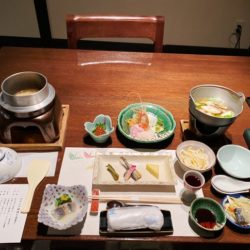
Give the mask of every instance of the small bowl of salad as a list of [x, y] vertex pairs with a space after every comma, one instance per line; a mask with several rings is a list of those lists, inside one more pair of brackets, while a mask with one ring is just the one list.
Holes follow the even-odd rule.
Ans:
[[101, 114], [97, 116], [96, 116], [93, 122], [85, 122], [84, 125], [85, 130], [86, 130], [94, 141], [98, 143], [103, 143], [107, 141], [111, 134], [114, 130], [114, 126], [113, 128], [112, 123], [110, 116]]

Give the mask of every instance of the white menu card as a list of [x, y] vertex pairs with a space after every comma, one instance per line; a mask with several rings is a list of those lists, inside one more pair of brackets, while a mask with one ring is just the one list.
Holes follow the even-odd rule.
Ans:
[[0, 243], [17, 243], [21, 241], [22, 236], [27, 214], [22, 214], [20, 210], [21, 210], [21, 206], [24, 199], [28, 190], [28, 184], [1, 184], [0, 187]]

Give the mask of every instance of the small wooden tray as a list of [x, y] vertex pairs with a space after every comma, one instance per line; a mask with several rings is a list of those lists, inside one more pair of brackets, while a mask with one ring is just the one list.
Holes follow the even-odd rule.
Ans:
[[60, 136], [58, 140], [52, 143], [12, 143], [14, 144], [10, 143], [11, 144], [0, 143], [0, 147], [6, 147], [11, 148], [17, 151], [58, 151], [62, 149], [64, 144], [65, 135], [66, 129], [69, 113], [69, 105], [62, 104], [62, 112], [63, 112], [61, 120], [60, 129]]
[[185, 130], [189, 129], [189, 120], [182, 119], [181, 121], [180, 119], [181, 129], [184, 134]]

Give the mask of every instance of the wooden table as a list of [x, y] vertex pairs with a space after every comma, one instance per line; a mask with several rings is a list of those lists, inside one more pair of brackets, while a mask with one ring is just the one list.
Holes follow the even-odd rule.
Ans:
[[[158, 148], [175, 149], [182, 140], [182, 134], [180, 126], [180, 120], [189, 118], [188, 105], [189, 92], [192, 87], [200, 84], [211, 83], [225, 86], [237, 92], [243, 92], [246, 96], [250, 96], [250, 57], [244, 57], [172, 54], [114, 52], [91, 51], [60, 49], [16, 48], [2, 47], [0, 51], [0, 81], [14, 73], [22, 71], [36, 71], [44, 74], [55, 88], [58, 96], [63, 104], [70, 104], [70, 115], [67, 128], [65, 146], [80, 147], [97, 147], [84, 132], [83, 125], [84, 121], [92, 121], [97, 114], [107, 114], [111, 116], [113, 124], [117, 126], [117, 117], [119, 113], [126, 105], [136, 102], [149, 102], [158, 104], [169, 110], [173, 114], [177, 124], [173, 140], [167, 143], [159, 144]], [[58, 236], [49, 237], [42, 234], [39, 230], [39, 226], [37, 222], [37, 216], [44, 187], [48, 183], [56, 183], [58, 177], [63, 156], [63, 151], [60, 151], [55, 177], [46, 178], [38, 188], [33, 202], [31, 211], [28, 216], [23, 235], [23, 240], [50, 239], [60, 241], [93, 241], [104, 242], [108, 238], [96, 236], [72, 236], [68, 237]], [[195, 244], [203, 243], [218, 244], [250, 244], [249, 235], [240, 234], [226, 226], [222, 234], [216, 238], [208, 239], [197, 237], [166, 237], [125, 239], [121, 238], [109, 240], [117, 241], [148, 242], [184, 244], [184, 243]], [[231, 139], [232, 143], [241, 145], [246, 147], [243, 137], [243, 132], [250, 124], [250, 110], [245, 102], [243, 112], [225, 134]], [[128, 142], [116, 131], [104, 147], [138, 147], [138, 145]], [[210, 186], [211, 175], [206, 176], [207, 180], [204, 190], [205, 196], [210, 196], [219, 201], [222, 198], [212, 192]], [[16, 179], [9, 183], [26, 183], [26, 179]], [[220, 171], [217, 164], [214, 171]]]

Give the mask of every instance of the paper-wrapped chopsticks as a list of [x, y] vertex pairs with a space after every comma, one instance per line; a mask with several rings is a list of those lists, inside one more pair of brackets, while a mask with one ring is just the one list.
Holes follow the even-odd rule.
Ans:
[[164, 196], [160, 197], [158, 196], [142, 195], [138, 196], [126, 195], [102, 195], [98, 196], [92, 195], [94, 196], [88, 196], [89, 201], [91, 201], [93, 199], [97, 199], [101, 202], [106, 202], [111, 200], [115, 200], [133, 203], [146, 203], [165, 204], [181, 204], [182, 202], [179, 196]]

